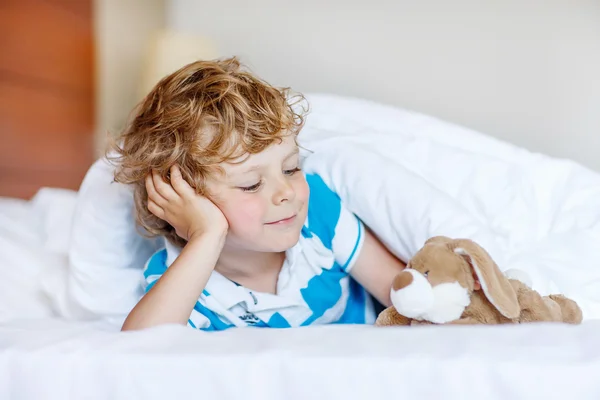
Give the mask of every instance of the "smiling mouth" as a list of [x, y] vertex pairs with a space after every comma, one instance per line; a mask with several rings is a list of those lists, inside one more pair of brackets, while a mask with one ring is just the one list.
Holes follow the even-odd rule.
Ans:
[[268, 225], [281, 225], [292, 222], [296, 217], [296, 214], [295, 214], [290, 217], [275, 221], [267, 223], [265, 224]]

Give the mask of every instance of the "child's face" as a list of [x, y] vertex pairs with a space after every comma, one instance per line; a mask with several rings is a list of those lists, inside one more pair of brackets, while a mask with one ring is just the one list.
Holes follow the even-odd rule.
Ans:
[[303, 173], [299, 169], [299, 152], [293, 137], [288, 136], [281, 143], [276, 142], [259, 154], [250, 155], [244, 162], [237, 164], [223, 163], [224, 174], [207, 183], [213, 201], [222, 211], [229, 223], [229, 229], [226, 246], [238, 249], [267, 252], [282, 252], [296, 244], [306, 218], [309, 189]]

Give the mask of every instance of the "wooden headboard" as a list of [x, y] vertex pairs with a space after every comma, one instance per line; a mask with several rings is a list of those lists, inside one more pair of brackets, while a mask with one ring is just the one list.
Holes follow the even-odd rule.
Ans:
[[93, 161], [94, 109], [94, 46], [92, 13], [93, 7], [92, 0], [1, 0], [0, 5], [0, 196], [29, 198], [41, 187], [45, 186], [77, 189], [87, 169]]

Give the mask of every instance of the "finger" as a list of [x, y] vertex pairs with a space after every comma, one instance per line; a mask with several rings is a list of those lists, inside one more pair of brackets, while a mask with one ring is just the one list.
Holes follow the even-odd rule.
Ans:
[[183, 178], [179, 166], [176, 164], [171, 167], [170, 173], [171, 171], [171, 184], [174, 190], [181, 196], [186, 195], [184, 194], [194, 193], [193, 189]]
[[164, 209], [154, 202], [154, 201], [150, 200], [148, 202], [148, 210], [154, 215], [159, 218], [164, 220], [165, 218], [165, 213]]
[[154, 187], [158, 193], [166, 200], [175, 200], [179, 197], [175, 191], [170, 184], [164, 181], [161, 175], [157, 172], [153, 170], [152, 176]]
[[150, 200], [157, 204], [157, 205], [162, 206], [166, 204], [167, 200], [160, 195], [156, 190], [154, 184], [153, 178], [151, 174], [148, 174], [145, 181], [145, 184], [148, 195], [148, 198], [149, 202]]

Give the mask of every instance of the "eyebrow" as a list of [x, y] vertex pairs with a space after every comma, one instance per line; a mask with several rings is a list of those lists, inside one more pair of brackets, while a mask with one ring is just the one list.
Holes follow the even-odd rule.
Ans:
[[[238, 173], [241, 174], [239, 175], [255, 171], [262, 168], [262, 165], [254, 165]], [[297, 148], [294, 150], [286, 156], [283, 160], [284, 161], [286, 161], [292, 157], [298, 154], [299, 154], [299, 149]]]
[[297, 147], [285, 157], [284, 160], [285, 161], [294, 156], [298, 154], [299, 154], [299, 150]]
[[248, 168], [238, 173], [241, 174], [239, 175], [255, 171], [261, 168], [263, 166], [259, 165], [255, 165], [253, 166]]

